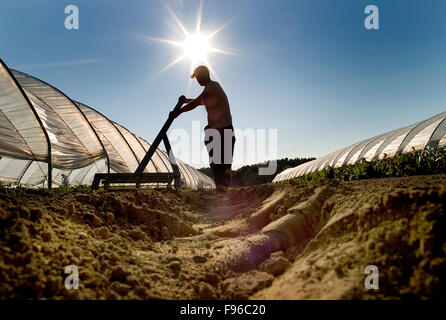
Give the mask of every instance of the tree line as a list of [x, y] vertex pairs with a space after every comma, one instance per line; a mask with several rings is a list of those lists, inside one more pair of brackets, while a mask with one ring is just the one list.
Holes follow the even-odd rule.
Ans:
[[[276, 175], [288, 168], [295, 167], [304, 163], [316, 159], [314, 158], [295, 158], [291, 159], [287, 158], [277, 159], [277, 169], [275, 173], [271, 175], [258, 175], [258, 167], [267, 167], [269, 163], [264, 162], [251, 165], [247, 165], [240, 168], [232, 172], [231, 183], [230, 187], [238, 187], [254, 185], [267, 183], [272, 182]], [[199, 168], [198, 170], [212, 178], [213, 178], [212, 172], [210, 167]]]

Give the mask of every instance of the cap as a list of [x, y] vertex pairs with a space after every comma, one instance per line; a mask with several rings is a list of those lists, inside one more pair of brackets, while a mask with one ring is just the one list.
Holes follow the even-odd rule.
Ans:
[[194, 71], [192, 75], [190, 75], [190, 78], [208, 78], [210, 77], [209, 73], [209, 69], [205, 66], [198, 66]]

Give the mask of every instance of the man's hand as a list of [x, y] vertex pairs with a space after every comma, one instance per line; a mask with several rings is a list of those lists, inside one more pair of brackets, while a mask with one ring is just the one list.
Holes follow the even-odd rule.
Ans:
[[183, 95], [179, 97], [180, 101], [182, 101], [184, 105], [185, 104], [190, 103], [190, 102], [194, 100], [195, 99], [189, 98], [187, 98]]
[[181, 113], [190, 111], [194, 109], [199, 105], [202, 104], [203, 96], [204, 98], [205, 93], [203, 93], [195, 99], [190, 99], [183, 96], [180, 97], [180, 102], [186, 103], [188, 104], [178, 110], [174, 110], [169, 113], [169, 118], [174, 118], [178, 117]]

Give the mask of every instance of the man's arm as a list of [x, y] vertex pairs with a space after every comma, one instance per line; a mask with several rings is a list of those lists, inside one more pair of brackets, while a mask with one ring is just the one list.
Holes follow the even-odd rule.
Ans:
[[208, 93], [204, 92], [197, 97], [198, 98], [192, 99], [185, 98], [184, 102], [188, 103], [178, 111], [172, 111], [169, 113], [169, 117], [173, 117], [174, 118], [178, 117], [181, 113], [190, 111], [194, 109], [198, 106], [202, 104], [203, 104], [203, 99], [208, 95], [206, 94]]
[[194, 109], [198, 106], [203, 104], [203, 100], [207, 94], [207, 93], [204, 92], [197, 97], [198, 98], [192, 99], [186, 99], [187, 105], [186, 105], [180, 109], [180, 113], [186, 112], [190, 111]]

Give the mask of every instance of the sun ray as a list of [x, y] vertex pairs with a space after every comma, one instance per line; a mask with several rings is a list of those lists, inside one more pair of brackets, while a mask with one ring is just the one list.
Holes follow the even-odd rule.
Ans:
[[166, 2], [165, 6], [166, 4], [167, 9], [172, 17], [184, 34], [185, 36], [189, 37], [190, 35], [189, 33], [182, 23], [180, 19], [179, 19], [168, 5]]
[[223, 54], [229, 55], [240, 56], [241, 56], [241, 54], [234, 52], [211, 47], [210, 49], [209, 47], [209, 51], [212, 52]]
[[190, 69], [190, 74], [192, 74], [192, 71], [193, 73], [195, 67], [196, 67], [197, 60], [196, 59], [192, 59]]
[[[196, 59], [192, 59], [191, 61], [190, 70], [189, 74], [191, 75], [193, 72], [197, 62]], [[191, 86], [193, 82], [193, 79], [190, 79], [190, 81], [188, 81], [188, 87], [186, 93], [187, 91], [187, 95], [189, 95], [191, 90]]]
[[200, 3], [198, 14], [198, 16], [196, 26], [196, 34], [200, 34], [201, 24], [202, 18], [203, 4], [203, 0], [201, 0]]
[[221, 83], [221, 80], [217, 73], [207, 58], [205, 58], [203, 59], [205, 64], [208, 68], [211, 74], [213, 74], [216, 80]]
[[169, 44], [175, 46], [182, 47], [185, 45], [181, 42], [177, 41], [175, 41], [168, 39], [154, 37], [141, 35], [136, 34], [135, 36], [144, 40], [147, 40], [159, 42]]
[[235, 20], [235, 17], [225, 23], [221, 26], [212, 32], [207, 36], [208, 40], [212, 39], [214, 37], [225, 28], [231, 23]]
[[178, 63], [184, 59], [185, 55], [182, 55], [180, 56], [172, 61], [172, 62], [167, 65], [154, 76], [156, 77], [158, 76], [170, 68]]

